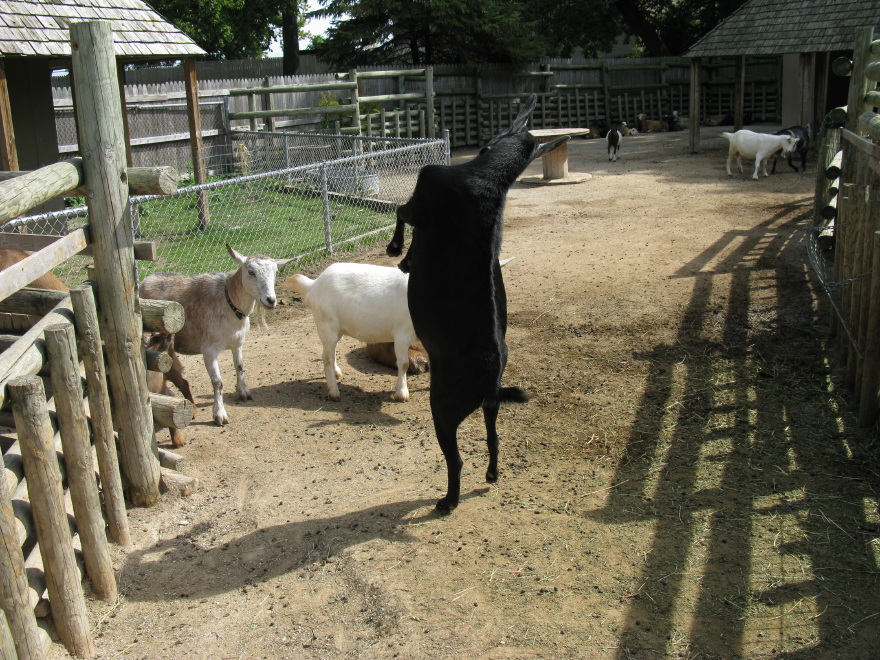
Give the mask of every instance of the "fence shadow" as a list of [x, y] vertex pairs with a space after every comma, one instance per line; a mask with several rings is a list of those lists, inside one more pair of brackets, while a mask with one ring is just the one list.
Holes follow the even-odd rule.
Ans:
[[649, 523], [653, 539], [619, 636], [618, 658], [686, 657], [872, 657], [880, 637], [877, 615], [880, 608], [877, 538], [880, 527], [877, 505], [880, 486], [871, 434], [860, 431], [836, 389], [826, 344], [827, 315], [814, 297], [805, 258], [802, 225], [809, 215], [811, 199], [778, 207], [776, 215], [750, 231], [730, 232], [676, 274], [693, 278], [693, 291], [675, 341], [642, 356], [653, 363], [625, 453], [602, 507], [585, 515], [612, 523]]
[[[135, 589], [125, 594], [127, 599], [135, 601], [164, 601], [185, 598], [193, 599], [226, 593], [285, 574], [316, 562], [320, 563], [350, 547], [376, 539], [383, 539], [399, 543], [415, 540], [406, 531], [407, 526], [431, 519], [438, 515], [434, 509], [436, 498], [389, 503], [328, 517], [309, 519], [261, 528], [225, 542], [214, 541], [214, 534], [221, 535], [209, 524], [197, 525], [185, 532], [129, 554], [121, 571], [120, 583], [125, 584], [125, 575], [132, 573], [149, 576], [147, 580], [137, 580], [138, 584], [152, 586]], [[461, 496], [465, 499], [484, 494], [488, 488], [479, 488]]]

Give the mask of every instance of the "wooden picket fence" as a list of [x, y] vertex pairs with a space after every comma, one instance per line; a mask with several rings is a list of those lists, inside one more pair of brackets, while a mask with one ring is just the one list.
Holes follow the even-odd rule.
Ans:
[[851, 76], [847, 108], [839, 108], [831, 114], [846, 125], [842, 128], [828, 130], [819, 152], [814, 221], [818, 234], [816, 241], [823, 248], [833, 244], [833, 264], [825, 287], [829, 291], [836, 313], [834, 324], [846, 369], [845, 378], [858, 404], [859, 421], [865, 426], [876, 423], [880, 406], [880, 252], [880, 116], [873, 109], [880, 106], [880, 91], [876, 90], [880, 77], [880, 40], [873, 40], [873, 28], [861, 28], [856, 33], [853, 60], [835, 62], [835, 69]]
[[[55, 237], [3, 233], [1, 246], [37, 251], [0, 273], [0, 311], [39, 318], [22, 336], [0, 339], [6, 348], [0, 355], [0, 407], [11, 402], [11, 414], [0, 409], [4, 471], [0, 500], [0, 656], [4, 658], [37, 659], [45, 657], [51, 638], [43, 627], [48, 621], [70, 654], [86, 658], [95, 653], [82, 582], [83, 571], [96, 598], [114, 602], [118, 594], [106, 536], [122, 546], [130, 543], [125, 501], [146, 506], [158, 501], [163, 474], [160, 458], [153, 449], [153, 422], [185, 427], [192, 418], [192, 405], [182, 400], [149, 395], [146, 382], [147, 360], [143, 352], [130, 348], [142, 346], [142, 328], [174, 333], [183, 326], [182, 308], [176, 303], [137, 301], [134, 261], [142, 248], [135, 246], [128, 209], [129, 191], [167, 193], [169, 173], [165, 168], [127, 170], [113, 41], [109, 22], [89, 22], [70, 25], [71, 41], [79, 45], [73, 52], [73, 71], [78, 83], [77, 108], [83, 149], [94, 157], [60, 162], [29, 173], [7, 173], [0, 185], [0, 224], [5, 224], [35, 206], [88, 184], [90, 224]], [[97, 300], [89, 284], [66, 292], [29, 289], [25, 285], [77, 253], [93, 256]], [[159, 356], [152, 355], [150, 368], [161, 369]], [[89, 396], [83, 396], [83, 371]]]

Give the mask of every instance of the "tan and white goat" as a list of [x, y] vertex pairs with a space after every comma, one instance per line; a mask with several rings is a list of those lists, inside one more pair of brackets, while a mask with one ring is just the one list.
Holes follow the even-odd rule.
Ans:
[[244, 257], [227, 244], [227, 251], [240, 267], [229, 273], [209, 273], [192, 276], [175, 274], [156, 274], [148, 276], [140, 285], [139, 292], [142, 298], [178, 301], [183, 306], [185, 313], [185, 326], [175, 335], [174, 348], [180, 354], [193, 355], [202, 354], [213, 388], [213, 419], [218, 426], [229, 422], [223, 402], [223, 385], [217, 358], [222, 350], [231, 350], [236, 372], [236, 391], [239, 399], [250, 400], [252, 396], [246, 384], [243, 365], [242, 348], [250, 326], [249, 317], [258, 301], [267, 310], [276, 307], [275, 282], [278, 268], [293, 260], [278, 260], [259, 255]]

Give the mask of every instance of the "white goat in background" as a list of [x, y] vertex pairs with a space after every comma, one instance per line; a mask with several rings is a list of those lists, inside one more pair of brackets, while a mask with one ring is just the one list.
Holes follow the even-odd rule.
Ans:
[[775, 153], [781, 149], [784, 155], [793, 151], [797, 144], [797, 140], [792, 134], [776, 135], [754, 132], [744, 128], [733, 133], [723, 131], [722, 135], [729, 140], [729, 151], [726, 166], [728, 175], [732, 175], [731, 168], [732, 160], [736, 158], [741, 174], [743, 171], [741, 157], [755, 158], [755, 169], [752, 178], [757, 181], [760, 168], [763, 164], [763, 172], [765, 176], [769, 176], [767, 169], [767, 160]]

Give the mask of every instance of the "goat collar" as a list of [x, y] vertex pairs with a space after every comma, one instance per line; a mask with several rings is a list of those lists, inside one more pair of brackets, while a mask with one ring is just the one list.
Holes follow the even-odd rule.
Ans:
[[225, 298], [227, 302], [231, 309], [239, 320], [245, 318], [246, 314], [242, 311], [236, 307], [232, 301], [228, 291], [228, 287], [224, 286], [224, 290]]

